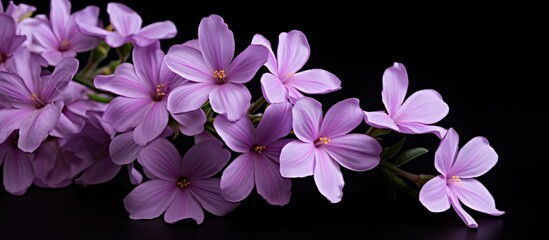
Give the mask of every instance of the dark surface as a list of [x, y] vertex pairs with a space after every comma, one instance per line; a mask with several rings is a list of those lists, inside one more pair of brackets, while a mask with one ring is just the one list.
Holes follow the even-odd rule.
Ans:
[[[132, 190], [125, 172], [109, 183], [87, 187], [73, 186], [62, 189], [43, 189], [32, 186], [24, 196], [14, 196], [0, 190], [0, 239], [112, 239], [295, 239], [299, 238], [318, 239], [530, 239], [548, 227], [546, 201], [541, 195], [547, 189], [545, 172], [548, 166], [542, 117], [547, 108], [542, 102], [546, 98], [545, 89], [538, 84], [547, 82], [545, 63], [537, 59], [543, 57], [541, 43], [548, 43], [541, 36], [542, 24], [541, 7], [515, 4], [489, 6], [450, 4], [446, 6], [386, 4], [382, 6], [368, 4], [364, 7], [338, 1], [331, 4], [316, 3], [308, 7], [299, 7], [289, 3], [270, 1], [268, 6], [240, 5], [225, 1], [200, 1], [180, 8], [167, 1], [142, 2], [126, 1], [128, 5], [142, 15], [145, 24], [170, 19], [177, 25], [179, 33], [174, 39], [162, 41], [163, 49], [196, 37], [199, 19], [213, 13], [220, 14], [234, 33], [239, 53], [251, 42], [252, 34], [261, 33], [276, 46], [278, 33], [298, 29], [305, 33], [311, 46], [311, 56], [304, 69], [323, 68], [337, 75], [342, 81], [343, 90], [318, 97], [326, 108], [347, 97], [358, 97], [364, 110], [382, 110], [381, 94], [381, 78], [384, 70], [396, 61], [407, 66], [410, 82], [408, 94], [428, 87], [439, 91], [450, 107], [450, 114], [438, 125], [456, 128], [461, 138], [460, 146], [473, 137], [481, 135], [487, 138], [499, 155], [499, 162], [490, 172], [478, 178], [490, 191], [496, 200], [496, 207], [508, 213], [501, 217], [492, 217], [467, 209], [479, 224], [478, 230], [468, 229], [452, 209], [436, 214], [425, 209], [417, 199], [398, 191], [396, 203], [390, 200], [379, 169], [361, 173], [343, 171], [346, 182], [343, 200], [337, 204], [331, 204], [317, 191], [312, 178], [294, 179], [290, 204], [283, 207], [270, 206], [254, 192], [234, 211], [222, 218], [207, 214], [204, 223], [198, 226], [189, 219], [173, 225], [164, 223], [162, 219], [135, 221], [129, 219], [121, 199]], [[410, 135], [406, 147], [423, 146], [429, 149], [429, 153], [403, 168], [415, 173], [436, 174], [432, 159], [439, 141], [432, 135]], [[19, 1], [40, 7], [38, 13], [46, 13], [50, 10], [47, 1]], [[248, 86], [256, 97], [259, 93], [259, 75]], [[106, 1], [94, 1], [105, 17]], [[383, 144], [391, 144], [400, 135], [392, 134]], [[73, 11], [83, 8], [84, 2], [74, 1]]]

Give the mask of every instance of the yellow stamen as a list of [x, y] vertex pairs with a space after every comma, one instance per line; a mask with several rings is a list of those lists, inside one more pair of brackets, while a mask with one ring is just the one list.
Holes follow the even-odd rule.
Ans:
[[451, 183], [455, 184], [461, 187], [462, 186], [460, 178], [457, 176], [452, 176], [451, 179], [452, 177]]
[[260, 154], [262, 153], [262, 151], [266, 149], [266, 146], [262, 145], [257, 145], [253, 148], [253, 152], [254, 151]]
[[156, 95], [154, 96], [154, 100], [159, 101], [166, 95], [166, 88], [165, 84], [158, 84], [156, 87]]
[[177, 186], [181, 187], [179, 188], [184, 188], [190, 185], [190, 183], [187, 178], [183, 177], [179, 179], [177, 183]]
[[214, 71], [214, 78], [217, 80], [218, 84], [222, 84], [226, 82], [225, 81], [226, 75], [224, 70], [220, 70], [218, 71]]
[[58, 49], [60, 51], [65, 51], [69, 49], [70, 43], [69, 41], [65, 39], [66, 40], [61, 41], [61, 42]]
[[326, 137], [322, 137], [318, 139], [322, 142], [322, 143], [326, 145], [327, 144], [331, 142], [332, 141], [328, 138]]

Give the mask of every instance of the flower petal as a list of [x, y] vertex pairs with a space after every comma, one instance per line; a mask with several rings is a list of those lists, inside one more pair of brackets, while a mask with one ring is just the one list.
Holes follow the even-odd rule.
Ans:
[[472, 178], [480, 176], [484, 174], [494, 167], [498, 160], [498, 156], [494, 149], [490, 146], [488, 140], [483, 137], [475, 137], [463, 146], [459, 152], [455, 161], [450, 171], [450, 174], [465, 178]]
[[226, 117], [222, 115], [218, 115], [214, 121], [214, 126], [218, 134], [231, 150], [241, 153], [245, 153], [249, 152], [251, 148], [254, 143], [255, 134], [255, 130], [249, 118], [246, 117], [234, 122], [229, 121]]
[[292, 105], [288, 102], [284, 103], [270, 104], [266, 109], [260, 122], [257, 127], [256, 138], [258, 143], [268, 145], [272, 142], [288, 135], [292, 128]]
[[160, 48], [160, 44], [157, 40], [155, 43], [143, 47], [137, 46], [133, 49], [132, 53], [132, 57], [135, 67], [135, 71], [138, 77], [148, 88], [150, 94], [154, 93], [150, 90], [155, 90], [160, 83], [159, 74], [164, 58], [164, 54]]
[[470, 208], [474, 210], [495, 216], [501, 216], [506, 212], [496, 209], [494, 198], [482, 183], [475, 179], [460, 179], [459, 185], [457, 184], [450, 184], [449, 187], [455, 194], [461, 202]]
[[69, 0], [52, 0], [50, 8], [50, 18], [53, 31], [57, 37], [62, 38], [67, 36], [66, 31], [68, 30], [66, 27], [70, 18], [71, 4]]
[[423, 123], [405, 122], [407, 123], [400, 122], [396, 122], [399, 127], [399, 132], [403, 133], [412, 134], [417, 134], [432, 133], [436, 135], [439, 139], [442, 139], [446, 134], [447, 130], [444, 128], [438, 126], [422, 124]]
[[429, 211], [434, 212], [444, 212], [450, 208], [450, 204], [449, 197], [447, 193], [447, 188], [446, 179], [441, 175], [434, 177], [425, 183], [421, 188], [419, 195], [419, 200]]
[[222, 85], [219, 85], [212, 90], [210, 94], [210, 102], [213, 110], [217, 113], [224, 115], [231, 121], [236, 121], [240, 119], [245, 116], [250, 106], [251, 95], [249, 91], [244, 84], [230, 83], [226, 83]]
[[0, 72], [0, 106], [22, 108], [34, 108], [35, 103], [31, 100], [32, 94], [26, 86], [23, 79], [17, 75], [12, 73], [6, 72]]
[[176, 114], [172, 114], [172, 116], [179, 124], [179, 128], [182, 133], [187, 136], [194, 136], [199, 134], [204, 131], [204, 125], [207, 121], [207, 117], [202, 109], [198, 109], [193, 111], [182, 113]]
[[259, 160], [256, 154], [250, 153], [242, 154], [232, 161], [229, 165], [223, 172], [220, 183], [220, 186], [222, 190], [223, 197], [227, 200], [233, 202], [237, 202], [241, 201], [247, 197], [252, 190], [255, 184], [254, 171], [254, 162]]
[[464, 210], [459, 201], [456, 195], [451, 191], [449, 191], [449, 196], [451, 204], [454, 209], [459, 216], [468, 227], [472, 228], [476, 228], [479, 226], [478, 225], [474, 219]]
[[142, 120], [136, 127], [133, 134], [135, 142], [140, 145], [144, 145], [151, 141], [160, 136], [168, 124], [169, 118], [169, 114], [167, 110], [164, 102], [151, 102], [146, 106], [142, 106], [147, 109], [143, 116]]
[[404, 65], [399, 63], [395, 62], [393, 66], [386, 69], [383, 75], [383, 81], [382, 100], [387, 110], [389, 116], [393, 116], [393, 119], [399, 108], [402, 104], [406, 95], [408, 87], [408, 77], [406, 69]]
[[231, 30], [229, 30], [228, 26], [220, 16], [213, 14], [202, 19], [199, 26], [198, 37], [203, 57], [205, 62], [209, 69], [218, 70], [225, 70], [229, 65], [234, 56], [235, 48], [234, 36]]
[[109, 32], [105, 37], [105, 41], [107, 45], [113, 48], [117, 48], [120, 47], [126, 43], [130, 42], [132, 39], [132, 37], [130, 36], [121, 35], [119, 32]]
[[301, 31], [293, 30], [288, 33], [284, 32], [279, 35], [279, 41], [277, 50], [278, 64], [278, 76], [284, 76], [288, 74], [294, 74], [302, 68], [307, 61], [309, 57], [310, 53], [310, 49], [309, 44], [305, 35]]
[[339, 102], [335, 104], [326, 112], [320, 131], [321, 137], [335, 137], [347, 134], [354, 129], [363, 121], [364, 117], [364, 113], [361, 109], [359, 105], [359, 99], [355, 98], [349, 98]]
[[35, 110], [29, 118], [25, 119], [20, 128], [19, 132], [19, 136], [18, 147], [23, 151], [28, 152], [32, 152], [36, 150], [40, 145], [48, 136], [50, 132], [55, 126], [59, 119], [61, 114], [61, 110], [63, 106], [58, 104], [53, 103], [45, 106], [39, 110]]
[[348, 134], [336, 138], [332, 138], [330, 143], [323, 145], [323, 148], [333, 159], [346, 168], [355, 171], [364, 171], [369, 170], [377, 166], [381, 160], [380, 155], [382, 150], [381, 146], [376, 139], [364, 134]]
[[198, 109], [208, 100], [210, 92], [215, 88], [215, 85], [206, 83], [200, 83], [188, 82], [171, 91], [168, 96], [167, 103], [167, 108], [171, 114], [175, 114], [192, 111]]
[[268, 49], [268, 59], [266, 63], [264, 64], [268, 69], [271, 73], [276, 75], [278, 72], [278, 64], [270, 43], [265, 37], [260, 34], [255, 34], [252, 40], [252, 44], [262, 45]]
[[160, 22], [156, 22], [142, 28], [134, 37], [136, 45], [143, 47], [148, 45], [159, 39], [166, 39], [173, 38], [177, 33], [177, 29], [174, 23], [170, 21], [164, 21]]
[[239, 205], [239, 203], [227, 201], [222, 195], [220, 185], [220, 179], [214, 178], [208, 179], [194, 180], [190, 186], [189, 185], [189, 190], [194, 197], [198, 200], [204, 209], [213, 214], [217, 216], [223, 216], [230, 212]]
[[449, 108], [437, 91], [428, 89], [418, 91], [411, 95], [402, 105], [394, 115], [391, 115], [397, 124], [411, 122], [415, 123], [432, 124], [437, 122], [444, 118], [449, 113]]
[[235, 83], [241, 83], [243, 84], [248, 82], [254, 77], [256, 73], [263, 64], [267, 61], [268, 51], [266, 47], [259, 45], [250, 45], [241, 53], [233, 60], [226, 71], [227, 75], [227, 81]]
[[255, 177], [256, 188], [258, 193], [271, 205], [285, 205], [289, 202], [291, 194], [291, 181], [289, 178], [285, 178], [280, 175], [279, 165], [270, 159], [264, 156], [254, 161]]
[[25, 31], [29, 31], [32, 36], [32, 40], [37, 42], [41, 47], [48, 49], [58, 49], [59, 41], [52, 30], [50, 24], [48, 20], [28, 19], [27, 22], [28, 29], [25, 29]]
[[151, 219], [159, 217], [175, 199], [176, 194], [180, 192], [177, 186], [174, 182], [170, 182], [157, 179], [142, 183], [132, 190], [123, 200], [125, 208], [129, 213], [131, 219]]
[[456, 158], [458, 152], [459, 136], [456, 131], [452, 128], [450, 128], [444, 137], [441, 141], [435, 153], [435, 167], [439, 173], [445, 176], [449, 176], [453, 164]]
[[261, 86], [263, 95], [268, 103], [280, 103], [288, 101], [288, 91], [280, 79], [274, 75], [269, 73], [264, 73], [261, 78]]
[[142, 120], [145, 112], [144, 106], [147, 106], [153, 100], [149, 99], [140, 99], [128, 98], [119, 96], [112, 100], [109, 104], [103, 115], [103, 120], [111, 125], [116, 131], [120, 132], [124, 132], [129, 130], [133, 128], [139, 124]]
[[317, 187], [321, 194], [325, 196], [331, 203], [336, 203], [340, 201], [343, 195], [342, 190], [344, 186], [344, 180], [339, 166], [336, 161], [332, 160], [330, 156], [326, 152], [322, 151], [316, 151], [315, 157], [314, 178]]
[[384, 112], [379, 111], [373, 112], [368, 112], [364, 111], [364, 121], [370, 126], [382, 129], [387, 129], [387, 128], [395, 131], [399, 131], [400, 129], [390, 117], [389, 115], [388, 115]]
[[291, 139], [279, 139], [281, 140], [276, 140], [272, 142], [263, 150], [262, 154], [266, 156], [270, 159], [278, 163], [280, 162], [280, 155], [283, 147], [290, 142], [294, 140]]
[[0, 143], [4, 142], [11, 135], [13, 131], [20, 128], [23, 123], [25, 119], [31, 118], [34, 113], [34, 109], [0, 109]]
[[132, 98], [151, 98], [151, 90], [147, 83], [143, 82], [136, 74], [135, 67], [131, 64], [127, 63], [123, 63], [116, 68], [114, 74], [110, 75], [97, 75], [94, 80], [94, 84], [97, 88], [102, 90], [111, 92], [121, 96]]
[[280, 155], [280, 171], [282, 176], [287, 177], [293, 178], [298, 177], [305, 177], [313, 175], [313, 171], [315, 166], [315, 153], [317, 150], [313, 143], [306, 143], [296, 140], [293, 141], [288, 143], [282, 148]]
[[104, 158], [96, 160], [96, 162], [85, 170], [79, 177], [75, 179], [75, 183], [81, 185], [86, 186], [88, 185], [104, 183], [111, 180], [120, 172], [121, 166], [113, 163], [109, 157]]
[[182, 168], [182, 162], [178, 151], [174, 145], [165, 138], [158, 138], [153, 141], [142, 148], [138, 155], [138, 161], [154, 175], [159, 178], [168, 181], [172, 181], [175, 187], [177, 179], [181, 176], [180, 172]]
[[223, 143], [216, 139], [214, 140], [206, 140], [196, 144], [187, 151], [184, 156], [179, 171], [182, 176], [188, 177], [192, 181], [195, 179], [209, 178], [213, 176], [226, 166], [232, 154], [227, 149], [223, 148]]
[[204, 214], [199, 202], [191, 193], [189, 190], [177, 190], [175, 196], [170, 204], [166, 210], [164, 217], [164, 220], [168, 223], [172, 224], [177, 222], [181, 220], [190, 218], [196, 221], [197, 225], [198, 224], [202, 223], [204, 219]]
[[132, 162], [136, 159], [141, 148], [142, 147], [134, 142], [133, 135], [133, 131], [129, 131], [120, 134], [114, 137], [110, 143], [109, 148], [109, 153], [112, 160], [115, 164], [122, 165], [128, 164]]
[[72, 58], [65, 58], [58, 63], [56, 67], [48, 81], [41, 90], [41, 96], [44, 101], [52, 101], [66, 88], [78, 69], [79, 63], [78, 59]]
[[322, 94], [332, 92], [341, 89], [341, 82], [338, 77], [331, 73], [325, 70], [319, 69], [311, 69], [294, 74], [285, 84], [293, 87], [297, 89], [302, 92], [310, 94]]
[[107, 3], [107, 11], [109, 15], [110, 19], [110, 23], [114, 26], [115, 31], [119, 33], [124, 36], [125, 36], [137, 33], [141, 29], [142, 23], [142, 19], [135, 11], [123, 4], [114, 2]]
[[293, 128], [294, 132], [298, 139], [302, 141], [312, 143], [317, 140], [323, 118], [322, 106], [321, 103], [314, 99], [309, 97], [304, 97], [297, 100], [292, 110], [293, 122]]
[[288, 92], [288, 97], [289, 101], [293, 104], [295, 104], [297, 100], [305, 96], [299, 91], [295, 88], [294, 87], [285, 85]]
[[14, 195], [20, 195], [24, 194], [32, 183], [35, 177], [33, 169], [31, 162], [31, 155], [23, 152], [16, 148], [10, 147], [6, 153], [5, 160], [3, 168], [3, 183], [6, 191]]
[[191, 81], [197, 82], [208, 83], [215, 83], [214, 72], [205, 62], [201, 52], [197, 49], [187, 45], [182, 44], [180, 45], [174, 45], [170, 47], [167, 54], [166, 53], [165, 61], [169, 69], [182, 77]]
[[[134, 163], [129, 163], [131, 164], [128, 164], [126, 169], [127, 169], [128, 176], [131, 184], [136, 185], [138, 185], [142, 183], [143, 179], [143, 177], [139, 171], [134, 167]], [[150, 178], [148, 179], [157, 179], [157, 177], [152, 174], [145, 168], [143, 168], [143, 171], [146, 176]]]

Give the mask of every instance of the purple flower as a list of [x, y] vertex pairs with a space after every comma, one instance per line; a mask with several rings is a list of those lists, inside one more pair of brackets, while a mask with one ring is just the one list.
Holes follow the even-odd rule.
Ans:
[[342, 189], [344, 185], [344, 181], [339, 164], [353, 171], [364, 171], [374, 168], [380, 161], [381, 145], [373, 138], [365, 134], [349, 133], [362, 122], [363, 113], [359, 105], [359, 100], [355, 98], [350, 98], [339, 102], [331, 107], [323, 118], [321, 103], [310, 97], [302, 97], [296, 101], [293, 111], [293, 129], [298, 139], [289, 143], [284, 146], [280, 155], [280, 170], [283, 177], [304, 177], [312, 175], [319, 190], [327, 199], [333, 203], [339, 202], [342, 197]]
[[223, 148], [223, 143], [219, 141], [205, 141], [197, 144], [187, 151], [182, 160], [174, 145], [164, 138], [159, 138], [144, 148], [140, 153], [141, 162], [156, 178], [145, 182], [138, 186], [124, 198], [124, 204], [132, 219], [150, 219], [158, 217], [165, 212], [164, 220], [169, 223], [174, 223], [183, 219], [193, 218], [199, 225], [204, 219], [203, 208], [215, 215], [222, 216], [233, 210], [239, 203], [228, 202], [222, 196], [219, 184], [220, 180], [212, 177], [224, 167], [230, 158], [230, 152]]
[[0, 142], [4, 142], [9, 135], [15, 130], [19, 129], [18, 148], [26, 152], [32, 152], [37, 149], [50, 133], [57, 124], [61, 116], [61, 112], [63, 108], [62, 94], [60, 94], [68, 85], [75, 73], [78, 67], [78, 60], [71, 58], [64, 59], [60, 62], [51, 75], [46, 75], [40, 76], [41, 72], [41, 68], [40, 63], [33, 59], [33, 54], [23, 50], [21, 53], [13, 56], [14, 62], [13, 66], [6, 66], [14, 72], [0, 72], [0, 104], [6, 108], [0, 110]]
[[75, 57], [77, 53], [90, 51], [96, 47], [99, 43], [100, 39], [94, 36], [87, 35], [81, 32], [76, 25], [75, 17], [90, 24], [98, 25], [98, 19], [99, 9], [94, 6], [89, 6], [71, 15], [71, 3], [67, 0], [51, 0], [50, 15], [49, 19], [44, 16], [38, 16], [33, 19], [27, 20], [32, 24], [26, 24], [24, 30], [27, 34], [31, 34], [33, 39], [34, 45], [29, 47], [34, 52], [41, 54], [47, 60], [48, 64], [55, 66], [64, 58]]
[[[17, 23], [30, 16], [37, 9], [33, 6], [31, 6], [23, 3], [17, 4], [16, 5], [13, 1], [9, 1], [9, 5], [8, 5], [6, 10], [4, 12], [2, 1], [0, 1], [0, 14], [4, 13], [5, 14], [9, 16], [13, 19], [14, 23]], [[5, 25], [0, 25], [3, 26]]]
[[449, 108], [437, 91], [429, 89], [417, 91], [404, 102], [408, 86], [408, 78], [406, 68], [401, 63], [396, 63], [391, 67], [387, 68], [383, 76], [383, 83], [382, 100], [387, 110], [387, 113], [379, 111], [377, 112], [365, 112], [364, 119], [367, 124], [379, 128], [387, 128], [396, 131], [410, 134], [433, 133], [440, 138], [445, 137], [446, 129], [437, 126], [429, 125], [438, 122], [448, 114]]
[[0, 14], [0, 26], [2, 26], [0, 30], [0, 71], [6, 71], [4, 66], [6, 62], [18, 48], [22, 45], [26, 38], [25, 36], [16, 35], [16, 26], [14, 21], [8, 15]]
[[310, 48], [306, 36], [300, 31], [294, 30], [287, 33], [284, 32], [279, 35], [279, 41], [277, 51], [278, 60], [275, 56], [269, 41], [260, 34], [256, 34], [251, 43], [266, 46], [269, 50], [269, 57], [265, 66], [269, 69], [270, 73], [265, 73], [261, 78], [261, 83], [263, 94], [266, 100], [271, 103], [284, 102], [289, 101], [293, 103], [304, 95], [300, 92], [311, 94], [320, 94], [332, 92], [341, 89], [341, 81], [333, 74], [325, 70], [319, 69], [314, 69], [298, 72], [304, 66], [308, 59], [310, 54]]
[[422, 204], [431, 212], [442, 212], [448, 210], [451, 205], [460, 217], [468, 227], [475, 228], [478, 226], [474, 219], [462, 208], [460, 202], [474, 210], [495, 216], [503, 215], [506, 212], [496, 209], [494, 199], [484, 185], [474, 178], [481, 176], [492, 168], [497, 162], [498, 156], [485, 137], [476, 137], [467, 142], [458, 152], [459, 136], [453, 128], [450, 128], [441, 142], [435, 154], [435, 166], [437, 170], [441, 175], [436, 176], [423, 185], [419, 194], [419, 198]]
[[[111, 125], [117, 132], [124, 132], [134, 129], [133, 136], [136, 143], [143, 145], [158, 137], [167, 127], [170, 115], [166, 106], [167, 98], [175, 88], [186, 81], [169, 70], [164, 63], [164, 54], [161, 50], [158, 40], [155, 44], [151, 44], [145, 47], [135, 47], [133, 51], [133, 65], [128, 63], [121, 64], [112, 75], [100, 75], [95, 78], [95, 86], [100, 89], [112, 92], [118, 95], [109, 105], [102, 118]], [[201, 108], [184, 114], [174, 114], [174, 118], [182, 124], [181, 130], [184, 134], [194, 135], [202, 132], [206, 117]]]
[[280, 175], [279, 160], [281, 149], [291, 140], [287, 139], [279, 139], [289, 134], [292, 128], [292, 124], [291, 111], [292, 107], [290, 103], [271, 104], [266, 109], [263, 117], [256, 130], [253, 126], [249, 118], [243, 118], [235, 122], [231, 122], [224, 115], [218, 115], [214, 121], [214, 125], [217, 132], [228, 146], [235, 152], [241, 153], [224, 171], [221, 178], [221, 188], [225, 199], [235, 202], [241, 201], [249, 195], [255, 185], [258, 192], [261, 196], [271, 204], [276, 205], [284, 205], [288, 203], [290, 199], [290, 194], [291, 182], [289, 178], [285, 178]]
[[96, 23], [91, 23], [79, 17], [77, 19], [77, 23], [80, 29], [84, 32], [91, 35], [100, 37], [104, 39], [108, 45], [114, 48], [122, 46], [123, 44], [131, 42], [138, 46], [143, 47], [153, 43], [158, 40], [173, 38], [177, 33], [176, 26], [170, 21], [157, 22], [149, 25], [142, 28], [142, 19], [135, 11], [123, 4], [111, 2], [107, 4], [107, 11], [109, 15], [111, 24], [115, 31], [108, 31], [100, 27]]
[[244, 84], [251, 80], [260, 67], [267, 61], [268, 49], [259, 45], [251, 45], [233, 60], [235, 45], [233, 34], [221, 17], [217, 15], [211, 15], [201, 20], [198, 33], [198, 43], [177, 45], [171, 47], [166, 56], [166, 63], [170, 69], [189, 81], [173, 91], [168, 100], [168, 108], [173, 113], [186, 112], [200, 108], [209, 98], [213, 110], [218, 113], [224, 115], [231, 121], [237, 121], [245, 115], [250, 105], [251, 94]]
[[27, 153], [20, 150], [17, 146], [17, 133], [13, 133], [2, 143], [0, 143], [0, 165], [3, 165], [3, 184], [6, 191], [14, 195], [21, 195], [25, 193], [30, 185], [32, 185], [35, 177], [32, 165], [32, 161], [34, 157], [34, 153]]

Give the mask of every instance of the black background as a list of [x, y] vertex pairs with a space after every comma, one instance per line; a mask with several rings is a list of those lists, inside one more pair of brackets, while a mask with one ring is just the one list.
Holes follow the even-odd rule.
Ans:
[[[234, 33], [237, 53], [247, 46], [256, 32], [262, 34], [276, 46], [279, 33], [297, 29], [305, 32], [311, 47], [311, 57], [303, 69], [323, 68], [337, 75], [342, 81], [342, 90], [317, 97], [326, 108], [347, 97], [358, 97], [364, 110], [382, 110], [381, 93], [381, 78], [384, 70], [395, 62], [403, 63], [408, 71], [410, 82], [408, 94], [428, 87], [439, 91], [450, 107], [450, 114], [438, 124], [446, 128], [454, 127], [461, 136], [460, 146], [473, 137], [481, 135], [487, 138], [499, 155], [499, 162], [490, 172], [478, 178], [490, 191], [496, 200], [496, 207], [508, 213], [501, 217], [493, 217], [467, 209], [480, 225], [478, 229], [468, 229], [452, 209], [442, 213], [431, 213], [416, 199], [398, 191], [396, 203], [389, 199], [380, 170], [357, 173], [344, 170], [345, 184], [343, 201], [332, 205], [317, 191], [312, 178], [294, 179], [290, 204], [282, 207], [269, 206], [255, 191], [234, 211], [222, 218], [207, 214], [203, 224], [197, 225], [190, 219], [172, 225], [164, 223], [162, 219], [131, 221], [121, 201], [132, 189], [124, 171], [109, 183], [87, 187], [73, 186], [61, 189], [45, 189], [33, 187], [23, 196], [13, 196], [0, 189], [0, 235], [2, 239], [33, 239], [41, 237], [63, 239], [298, 239], [518, 239], [532, 238], [548, 226], [544, 194], [548, 181], [544, 173], [548, 169], [544, 115], [547, 108], [542, 102], [547, 96], [542, 85], [547, 82], [544, 48], [547, 41], [540, 36], [548, 28], [543, 23], [542, 7], [513, 3], [482, 6], [459, 1], [442, 5], [438, 4], [360, 3], [337, 1], [305, 3], [272, 1], [243, 4], [226, 1], [185, 1], [174, 5], [174, 1], [123, 1], [142, 16], [145, 25], [158, 21], [171, 20], [177, 25], [178, 33], [174, 39], [161, 41], [165, 52], [171, 46], [197, 37], [198, 24], [202, 18], [214, 13], [221, 15]], [[412, 172], [434, 174], [433, 156], [439, 141], [434, 135], [410, 135], [405, 147], [424, 146], [431, 151], [403, 168]], [[22, 1], [38, 7], [37, 13], [49, 13], [49, 1]], [[260, 94], [259, 73], [248, 86], [256, 97]], [[101, 16], [107, 20], [106, 1], [92, 1], [102, 9]], [[391, 134], [382, 144], [389, 145], [402, 135]], [[73, 1], [73, 12], [84, 7], [83, 1]], [[358, 130], [366, 130], [364, 123]]]

